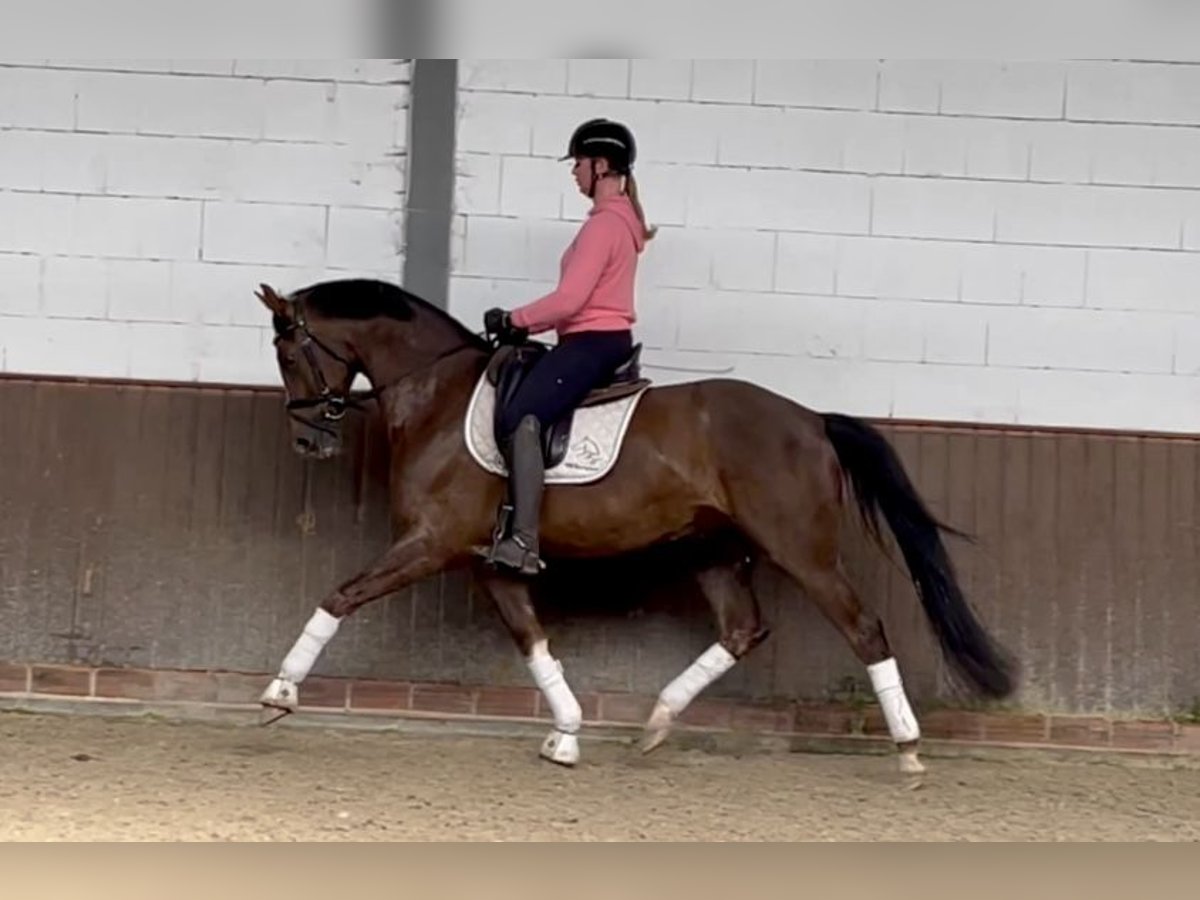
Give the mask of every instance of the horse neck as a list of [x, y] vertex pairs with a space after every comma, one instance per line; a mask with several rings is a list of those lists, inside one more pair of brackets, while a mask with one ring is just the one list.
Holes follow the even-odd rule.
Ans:
[[391, 431], [413, 428], [427, 421], [431, 414], [445, 411], [447, 391], [468, 390], [486, 355], [484, 350], [464, 343], [464, 337], [457, 330], [441, 322], [423, 323], [418, 322], [397, 322], [374, 328], [359, 338], [356, 348], [366, 376], [378, 394]]

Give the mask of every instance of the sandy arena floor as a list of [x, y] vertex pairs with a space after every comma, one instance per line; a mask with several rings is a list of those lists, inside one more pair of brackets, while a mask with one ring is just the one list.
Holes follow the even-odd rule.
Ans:
[[753, 752], [738, 755], [667, 746], [647, 759], [620, 743], [586, 740], [582, 765], [572, 772], [537, 760], [538, 738], [474, 737], [212, 724], [0, 713], [0, 840], [1197, 840], [1200, 836], [1200, 770], [1096, 761], [925, 759], [931, 770], [920, 790], [907, 790], [890, 757]]

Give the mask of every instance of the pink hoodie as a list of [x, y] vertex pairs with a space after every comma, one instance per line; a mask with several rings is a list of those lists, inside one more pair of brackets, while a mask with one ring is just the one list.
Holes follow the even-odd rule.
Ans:
[[512, 323], [535, 334], [554, 328], [560, 336], [581, 331], [609, 331], [630, 329], [635, 321], [634, 292], [638, 256], [645, 245], [643, 227], [628, 197], [619, 195], [597, 203], [562, 257], [559, 285], [551, 293], [512, 311]]

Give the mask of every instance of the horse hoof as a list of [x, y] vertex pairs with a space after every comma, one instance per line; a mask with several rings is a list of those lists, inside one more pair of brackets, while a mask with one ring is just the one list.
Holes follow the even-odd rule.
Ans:
[[271, 725], [283, 718], [292, 713], [292, 710], [278, 707], [264, 705], [259, 713], [259, 725], [265, 727]]
[[296, 710], [298, 706], [298, 686], [291, 681], [281, 678], [274, 678], [260, 697], [260, 703], [263, 708], [260, 712], [260, 724], [265, 726], [271, 724]]
[[927, 771], [925, 766], [920, 761], [915, 750], [899, 752], [898, 761], [899, 770], [902, 774], [909, 775], [923, 775]]
[[577, 735], [564, 733], [554, 730], [548, 735], [541, 746], [540, 753], [541, 757], [559, 765], [570, 767], [575, 766], [580, 757], [580, 749]]
[[660, 729], [653, 732], [649, 732], [644, 736], [640, 746], [641, 753], [646, 756], [661, 746], [666, 740], [670, 733], [670, 729]]
[[641, 744], [641, 750], [642, 754], [648, 754], [662, 745], [670, 734], [674, 718], [670, 710], [662, 703], [658, 701], [645, 726], [645, 735]]

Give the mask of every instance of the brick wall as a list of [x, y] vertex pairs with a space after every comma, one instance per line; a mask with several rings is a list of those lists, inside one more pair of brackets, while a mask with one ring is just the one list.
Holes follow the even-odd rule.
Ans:
[[587, 209], [559, 157], [575, 124], [596, 114], [622, 118], [634, 128], [642, 149], [638, 170], [648, 216], [662, 228], [641, 264], [639, 332], [651, 376], [664, 383], [722, 370], [765, 384], [811, 406], [872, 416], [1186, 432], [1200, 428], [1200, 110], [1200, 66], [1146, 62], [996, 62], [723, 60], [466, 60], [461, 67], [452, 311], [473, 324], [488, 305], [524, 303], [553, 286], [560, 255]]
[[315, 60], [85, 61], [53, 60], [0, 65], [0, 371], [275, 385], [279, 378], [265, 333], [269, 323], [251, 291], [262, 280], [287, 290], [322, 277], [360, 273], [398, 280], [402, 264], [409, 65], [406, 60]]

